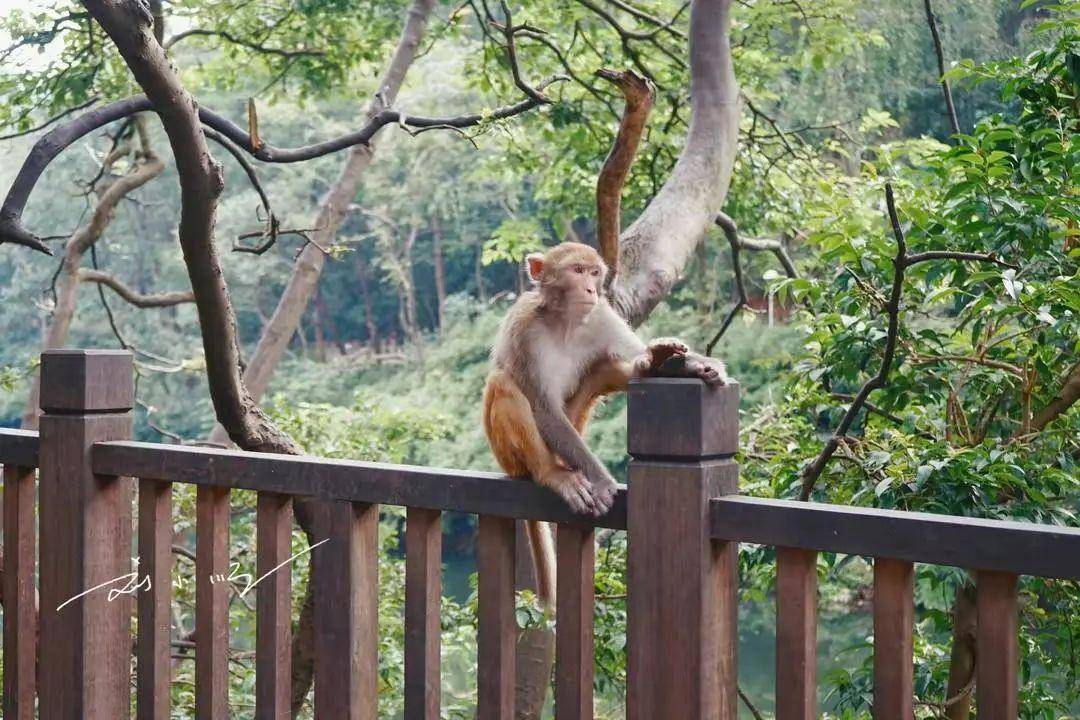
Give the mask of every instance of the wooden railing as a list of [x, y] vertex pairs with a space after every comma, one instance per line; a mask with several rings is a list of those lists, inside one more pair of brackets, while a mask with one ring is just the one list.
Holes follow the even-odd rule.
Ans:
[[[738, 386], [711, 390], [694, 380], [650, 380], [633, 383], [629, 395], [630, 490], [621, 487], [613, 511], [595, 521], [573, 515], [557, 497], [534, 484], [494, 474], [131, 442], [132, 371], [130, 354], [117, 352], [59, 351], [42, 355], [41, 434], [0, 429], [0, 462], [4, 470], [4, 718], [32, 719], [36, 694], [41, 719], [120, 718], [130, 715], [131, 596], [92, 592], [56, 610], [71, 597], [132, 571], [132, 478], [138, 478], [137, 577], [150, 577], [150, 587], [137, 593], [136, 702], [138, 719], [170, 717], [171, 484], [196, 484], [196, 712], [198, 718], [228, 718], [228, 584], [205, 579], [228, 572], [229, 490], [257, 490], [257, 575], [288, 560], [293, 496], [318, 499], [317, 536], [330, 540], [315, 550], [315, 711], [318, 718], [376, 718], [377, 709], [377, 532], [379, 504], [406, 506], [405, 717], [429, 720], [440, 717], [440, 514], [449, 510], [478, 514], [478, 718], [513, 718], [516, 627], [514, 609], [515, 519], [537, 519], [557, 523], [556, 710], [559, 720], [592, 718], [594, 527], [628, 529], [628, 717], [636, 720], [736, 718], [737, 542], [777, 546], [777, 718], [816, 718], [816, 552], [831, 551], [874, 557], [874, 717], [912, 718], [913, 562], [953, 565], [976, 571], [978, 591], [977, 696], [980, 718], [1017, 718], [1017, 577], [1021, 574], [1080, 579], [1080, 529], [741, 497], [737, 493]], [[288, 718], [290, 699], [290, 576], [287, 562], [256, 587], [256, 718]], [[35, 518], [40, 528], [40, 639], [35, 648]]]

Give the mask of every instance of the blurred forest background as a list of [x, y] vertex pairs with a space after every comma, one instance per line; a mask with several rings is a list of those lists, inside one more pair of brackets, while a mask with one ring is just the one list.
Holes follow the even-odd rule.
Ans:
[[[698, 247], [685, 276], [639, 331], [645, 336], [676, 335], [724, 360], [743, 388], [743, 493], [1073, 524], [1080, 504], [1080, 187], [1080, 4], [1001, 0], [938, 0], [933, 9], [955, 117], [948, 112], [925, 0], [742, 0], [733, 4], [732, 53], [743, 96], [740, 145], [724, 218]], [[366, 148], [290, 165], [254, 163], [265, 200], [230, 153], [210, 145], [226, 176], [215, 233], [233, 298], [245, 361], [262, 372], [263, 407], [312, 454], [462, 468], [495, 469], [478, 418], [489, 348], [501, 315], [524, 286], [523, 254], [568, 239], [595, 243], [595, 183], [618, 123], [622, 100], [594, 71], [632, 68], [655, 82], [658, 100], [624, 194], [624, 227], [640, 212], [668, 175], [685, 137], [688, 118], [687, 5], [678, 0], [532, 0], [507, 8], [532, 29], [517, 38], [519, 61], [528, 78], [567, 77], [543, 90], [550, 103], [506, 119], [416, 133], [389, 126]], [[175, 167], [157, 117], [149, 114], [92, 133], [56, 159], [29, 201], [24, 220], [56, 253], [52, 258], [9, 243], [0, 248], [0, 426], [31, 425], [37, 357], [45, 346], [128, 347], [137, 352], [137, 439], [171, 442], [216, 441], [200, 331], [177, 238], [179, 200]], [[303, 145], [351, 130], [382, 100], [410, 115], [482, 114], [520, 100], [501, 46], [503, 8], [477, 0], [438, 2], [399, 92], [377, 94], [406, 17], [406, 3], [387, 0], [178, 0], [164, 4], [164, 40], [186, 86], [202, 104], [244, 126], [252, 101], [262, 136], [279, 147]], [[17, 3], [0, 23], [0, 191], [6, 192], [46, 121], [139, 91], [109, 42], [77, 3]], [[920, 717], [970, 717], [971, 578], [958, 569], [919, 567], [915, 687]], [[1022, 587], [1023, 716], [1076, 717], [1080, 711], [1080, 590], [1072, 583], [1026, 579]], [[822, 555], [821, 707], [832, 717], [870, 716], [869, 565], [859, 558]], [[469, 718], [475, 696], [471, 518], [454, 516], [445, 526], [444, 714]], [[744, 546], [741, 676], [749, 713], [772, 714], [772, 550]], [[598, 556], [598, 715], [619, 718], [625, 670], [624, 536], [604, 536]], [[402, 576], [399, 515], [385, 511], [380, 706], [385, 717], [400, 715]], [[891, 181], [911, 248], [991, 254], [1001, 263], [928, 258], [907, 268], [900, 310], [888, 305], [897, 249], [884, 202], [883, 183]], [[252, 613], [239, 600], [233, 606], [233, 709], [248, 715], [253, 694]], [[588, 442], [617, 473], [625, 469], [625, 404], [617, 397], [600, 408]], [[887, 380], [853, 421], [820, 476], [807, 473], [863, 383], [878, 373], [885, 356]], [[253, 565], [253, 499], [234, 492], [233, 553], [245, 567]], [[180, 659], [173, 691], [176, 716], [190, 717], [192, 662]], [[177, 545], [191, 548], [194, 496], [179, 495]], [[194, 593], [179, 589], [174, 630], [182, 657]], [[344, 187], [350, 202], [336, 229], [321, 214], [325, 196]], [[526, 592], [518, 602], [523, 627], [548, 623]], [[263, 253], [243, 252], [267, 241], [268, 201], [282, 231]], [[181, 552], [176, 573], [194, 571]]]

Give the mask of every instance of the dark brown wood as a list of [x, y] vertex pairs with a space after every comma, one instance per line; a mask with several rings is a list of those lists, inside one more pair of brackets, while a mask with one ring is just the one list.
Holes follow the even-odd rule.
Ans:
[[817, 593], [816, 551], [782, 547], [777, 549], [777, 589], [776, 716], [778, 720], [812, 720], [817, 717], [816, 704], [817, 676]]
[[28, 468], [37, 468], [39, 463], [39, 445], [38, 432], [18, 429], [0, 428], [0, 465], [9, 465]]
[[530, 480], [507, 477], [494, 473], [273, 454], [186, 446], [131, 442], [102, 444], [94, 449], [94, 470], [107, 473], [112, 467], [142, 477], [179, 482], [310, 496], [322, 500], [376, 503], [561, 523], [578, 523], [618, 529], [626, 529], [625, 489], [621, 487], [612, 508], [604, 517], [596, 519], [575, 515], [558, 495]]
[[291, 561], [292, 500], [287, 496], [269, 493], [259, 493], [257, 500], [257, 558], [256, 577], [258, 584], [255, 588], [257, 616], [256, 625], [256, 720], [286, 720], [291, 717]]
[[515, 654], [517, 630], [515, 615], [515, 560], [516, 544], [515, 523], [512, 519], [481, 515], [478, 522], [477, 561], [478, 583], [478, 705], [477, 720], [514, 720]]
[[1048, 577], [1080, 579], [1080, 528], [826, 504], [745, 497], [718, 498], [712, 502], [712, 537], [767, 545], [793, 547], [960, 567], [969, 567]]
[[335, 502], [321, 505], [316, 512], [316, 537], [329, 540], [312, 551], [315, 591], [315, 716], [347, 720], [373, 720], [377, 717], [378, 639], [378, 505]]
[[198, 487], [196, 498], [196, 574], [195, 673], [196, 717], [214, 720], [228, 717], [228, 676], [230, 575], [229, 542], [229, 491], [223, 488]]
[[442, 698], [440, 652], [442, 645], [442, 624], [441, 619], [443, 592], [443, 513], [418, 507], [409, 507], [405, 519], [405, 720], [438, 720]]
[[732, 459], [681, 462], [645, 461], [634, 458], [629, 467], [628, 533], [628, 653], [627, 714], [628, 720], [652, 720], [662, 718], [734, 720], [737, 716], [737, 564], [734, 542], [712, 542], [710, 529], [709, 498], [737, 491], [738, 466]]
[[[132, 483], [129, 479], [94, 475], [91, 471], [90, 450], [95, 441], [130, 438], [132, 419], [128, 409], [116, 408], [116, 412], [82, 412], [69, 404], [61, 415], [46, 411], [40, 422], [40, 646], [39, 716], [44, 720], [66, 720], [70, 718], [128, 718], [130, 714], [130, 676], [132, 596], [125, 592], [110, 598], [109, 590], [120, 591], [132, 578]], [[55, 362], [47, 351], [42, 358], [42, 387], [81, 382], [83, 378], [106, 378], [131, 390], [130, 355], [76, 355], [78, 362]], [[81, 397], [93, 397], [94, 389], [83, 389]], [[126, 376], [115, 368], [127, 366]]]
[[10, 465], [3, 466], [3, 541], [4, 545], [3, 586], [4, 609], [3, 616], [3, 717], [13, 720], [30, 720], [34, 717], [35, 673], [37, 624], [35, 554], [36, 529], [35, 524], [35, 473], [33, 468]]
[[594, 653], [594, 591], [595, 545], [593, 528], [575, 525], [559, 525], [556, 535], [557, 571], [556, 596], [556, 642], [555, 697], [556, 714], [559, 720], [592, 720], [594, 709], [593, 693], [595, 658]]
[[[40, 404], [42, 411], [60, 414], [71, 412], [123, 412], [132, 408], [134, 403], [133, 355], [127, 350], [75, 350], [62, 349], [46, 351], [42, 354]], [[47, 376], [53, 378], [53, 382], [44, 382]]]
[[687, 378], [650, 378], [631, 381], [628, 390], [628, 452], [636, 458], [673, 458], [696, 459], [734, 456], [738, 449], [738, 421], [739, 387], [735, 382], [713, 388], [698, 380]]
[[1018, 672], [1019, 668], [1018, 647], [1017, 595], [1018, 579], [1015, 574], [979, 570], [977, 574], [977, 601], [978, 623], [976, 647], [977, 682], [977, 702], [980, 720], [1015, 720], [1018, 716]]
[[442, 537], [441, 512], [409, 507], [406, 519], [406, 568], [404, 646], [404, 720], [437, 720], [440, 716], [441, 694], [441, 667], [440, 660], [441, 638], [441, 553]]
[[874, 720], [910, 720], [914, 717], [913, 696], [914, 571], [912, 562], [875, 558], [873, 606], [874, 620], [874, 693], [873, 714]]
[[138, 632], [136, 643], [137, 671], [137, 720], [169, 720], [171, 709], [171, 664], [172, 534], [172, 491], [170, 483], [142, 479], [139, 483], [138, 532], [138, 546], [140, 591], [137, 596]]

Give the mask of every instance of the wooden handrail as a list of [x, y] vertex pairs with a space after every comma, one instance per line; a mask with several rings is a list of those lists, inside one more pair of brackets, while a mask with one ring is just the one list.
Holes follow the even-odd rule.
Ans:
[[1080, 579], [1080, 528], [1004, 520], [996, 520], [916, 512], [736, 496], [712, 500], [712, 536], [716, 538], [774, 546], [808, 549], [1053, 578]]
[[147, 479], [263, 491], [335, 501], [363, 502], [621, 529], [626, 527], [625, 488], [620, 488], [614, 507], [605, 517], [597, 519], [577, 515], [554, 493], [530, 481], [508, 477], [495, 473], [311, 457], [126, 441], [95, 444], [92, 455], [94, 472], [106, 474], [119, 470], [122, 474]]

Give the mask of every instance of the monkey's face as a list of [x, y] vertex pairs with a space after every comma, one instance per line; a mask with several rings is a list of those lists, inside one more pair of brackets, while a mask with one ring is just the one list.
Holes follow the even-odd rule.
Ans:
[[527, 258], [527, 270], [532, 280], [537, 283], [546, 305], [567, 314], [571, 320], [583, 320], [597, 305], [606, 269], [602, 259], [596, 251], [588, 246], [576, 243], [563, 243], [542, 255], [538, 253], [530, 254]]

